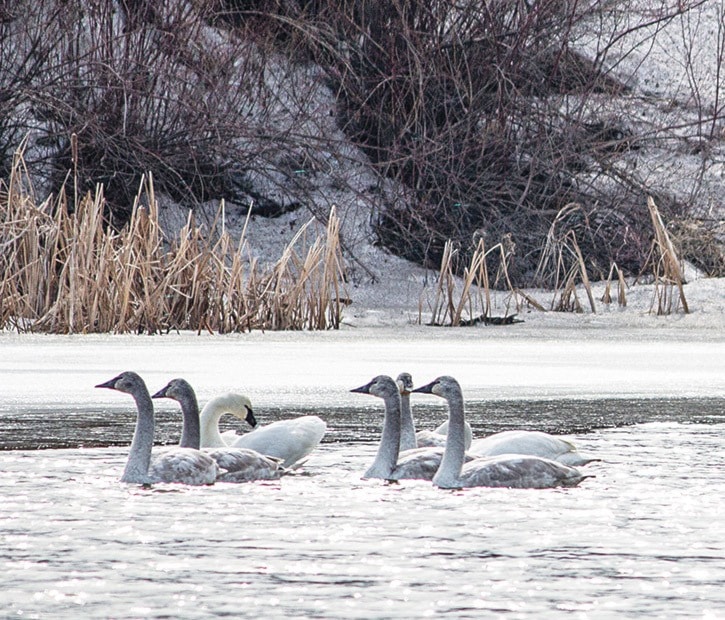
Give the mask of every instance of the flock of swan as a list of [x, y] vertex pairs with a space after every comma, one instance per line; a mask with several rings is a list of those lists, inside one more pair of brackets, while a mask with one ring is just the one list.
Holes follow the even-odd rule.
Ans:
[[[586, 477], [576, 468], [598, 459], [581, 454], [570, 441], [539, 431], [507, 431], [475, 439], [470, 426], [465, 420], [462, 390], [454, 377], [442, 376], [415, 390], [410, 373], [401, 373], [396, 380], [382, 374], [350, 392], [374, 395], [384, 401], [385, 413], [381, 440], [374, 460], [362, 477], [394, 481], [409, 479], [427, 479], [440, 488], [492, 487], [525, 488], [547, 488], [578, 485]], [[121, 482], [147, 485], [161, 482], [208, 486], [216, 481], [235, 482], [276, 479], [302, 465], [310, 453], [318, 446], [326, 431], [326, 423], [317, 416], [303, 416], [258, 427], [249, 398], [232, 392], [212, 399], [200, 410], [193, 387], [184, 379], [174, 379], [152, 396], [143, 379], [135, 372], [127, 371], [95, 387], [112, 389], [131, 395], [135, 400], [137, 415], [135, 430]], [[154, 399], [167, 398], [178, 402], [182, 412], [182, 432], [179, 446], [164, 451], [152, 458], [154, 435]], [[411, 393], [431, 394], [446, 399], [449, 411], [448, 421], [432, 431], [416, 431], [410, 404]], [[255, 429], [240, 436], [233, 432], [219, 433], [219, 420], [226, 412], [244, 420]]]

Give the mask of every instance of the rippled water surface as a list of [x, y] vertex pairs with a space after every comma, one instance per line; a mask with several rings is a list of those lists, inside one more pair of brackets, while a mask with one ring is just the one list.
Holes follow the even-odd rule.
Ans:
[[[330, 358], [347, 348], [322, 338], [322, 346], [294, 345], [299, 366], [281, 358], [285, 343], [261, 340], [254, 346], [227, 342], [199, 357], [202, 347], [165, 339], [140, 346], [137, 340], [65, 340], [5, 342], [0, 361], [0, 381], [9, 398], [0, 404], [0, 580], [1, 618], [428, 618], [723, 618], [725, 606], [725, 415], [722, 395], [722, 345], [651, 342], [622, 348], [618, 343], [520, 343], [519, 354], [506, 343], [440, 342], [433, 348], [361, 344], [357, 356]], [[132, 401], [125, 395], [91, 388], [124, 369], [138, 369], [156, 390], [187, 367], [200, 369], [191, 377], [202, 396], [233, 383], [238, 366], [251, 368], [239, 381], [256, 388], [263, 382], [288, 386], [283, 394], [257, 389], [255, 409], [263, 421], [314, 411], [328, 420], [329, 434], [301, 472], [273, 483], [221, 484], [203, 488], [162, 485], [149, 489], [119, 483], [134, 422]], [[374, 456], [381, 420], [379, 400], [346, 392], [379, 372], [410, 369], [419, 383], [437, 374], [433, 353], [451, 357], [444, 371], [459, 376], [468, 396], [467, 413], [477, 435], [510, 428], [538, 428], [571, 436], [580, 448], [603, 459], [585, 468], [592, 476], [575, 489], [543, 490], [475, 489], [445, 492], [421, 481], [391, 485], [359, 478]], [[159, 403], [157, 440], [166, 443], [178, 440], [178, 412], [171, 402]], [[415, 401], [416, 421], [428, 428], [445, 418], [445, 408], [431, 396]], [[315, 375], [326, 373], [328, 385], [302, 391]], [[513, 360], [507, 368], [491, 352]], [[468, 356], [453, 363], [455, 351]], [[304, 396], [291, 407], [297, 390]]]
[[725, 528], [722, 499], [725, 495], [725, 425], [658, 422], [595, 431], [575, 436], [581, 449], [597, 453], [604, 461], [587, 466], [594, 476], [575, 489], [542, 491], [477, 489], [455, 492], [438, 490], [423, 482], [388, 485], [359, 478], [374, 454], [373, 442], [325, 443], [301, 473], [273, 483], [221, 484], [204, 488], [163, 487], [144, 489], [117, 483], [126, 455], [125, 447], [0, 452], [3, 587], [0, 597], [5, 617], [165, 618], [244, 617], [337, 618], [506, 617], [722, 617], [725, 601]]

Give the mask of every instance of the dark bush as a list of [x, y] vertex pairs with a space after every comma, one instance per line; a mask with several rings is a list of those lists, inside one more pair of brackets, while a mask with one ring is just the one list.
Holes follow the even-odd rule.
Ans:
[[[296, 172], [313, 173], [317, 152], [335, 152], [337, 138], [296, 130], [295, 119], [277, 127], [267, 80], [272, 50], [300, 66], [315, 62], [336, 94], [339, 126], [368, 156], [378, 174], [372, 219], [377, 242], [397, 254], [424, 264], [437, 265], [447, 239], [455, 240], [462, 265], [481, 237], [492, 245], [505, 239], [512, 250], [509, 272], [518, 285], [552, 283], [536, 269], [552, 223], [574, 230], [595, 278], [606, 275], [612, 261], [631, 274], [642, 270], [650, 245], [646, 196], [652, 191], [618, 163], [647, 139], [609, 103], [629, 89], [608, 69], [614, 39], [602, 42], [592, 58], [582, 52], [578, 37], [592, 29], [612, 2], [563, 3], [558, 0], [480, 2], [476, 0], [275, 0], [271, 2], [248, 0], [61, 0], [44, 3], [22, 1], [0, 6], [0, 164], [7, 171], [13, 150], [30, 134], [25, 160], [49, 191], [72, 187], [79, 194], [101, 184], [118, 222], [127, 219], [143, 174], [152, 173], [156, 189], [189, 206], [220, 197], [252, 206], [257, 213], [273, 216], [303, 205], [316, 210], [309, 183]], [[689, 9], [688, 2], [653, 8], [646, 24], [654, 27]], [[303, 86], [283, 104], [303, 110], [312, 89]], [[684, 207], [666, 196], [656, 197], [665, 216], [679, 214]], [[581, 205], [567, 217], [556, 218], [571, 203]], [[296, 168], [295, 160], [313, 163]]]
[[[642, 269], [648, 253], [650, 224], [646, 204], [647, 191], [636, 178], [611, 165], [616, 158], [641, 146], [627, 119], [616, 115], [606, 101], [628, 92], [628, 87], [607, 69], [610, 42], [605, 41], [596, 57], [589, 58], [575, 48], [579, 36], [596, 25], [605, 3], [563, 3], [553, 0], [526, 2], [492, 2], [437, 0], [430, 2], [398, 1], [387, 2], [318, 0], [280, 3], [266, 14], [268, 28], [278, 34], [283, 29], [291, 58], [313, 58], [323, 66], [338, 97], [341, 125], [349, 137], [365, 151], [383, 178], [391, 179], [398, 193], [382, 192], [374, 222], [378, 242], [393, 252], [422, 264], [438, 265], [447, 239], [456, 240], [462, 265], [482, 235], [493, 244], [510, 237], [515, 247], [510, 271], [519, 284], [531, 284], [546, 235], [560, 210], [572, 202], [580, 204], [579, 220], [568, 222], [578, 234], [594, 277], [605, 277], [613, 261], [630, 274]], [[648, 25], [663, 23], [689, 7], [682, 3], [670, 10], [664, 4], [651, 12]], [[259, 21], [260, 5], [238, 13], [239, 24], [245, 15]]]

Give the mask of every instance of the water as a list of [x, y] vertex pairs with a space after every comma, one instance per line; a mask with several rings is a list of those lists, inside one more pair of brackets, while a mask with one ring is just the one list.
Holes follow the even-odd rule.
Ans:
[[[0, 381], [8, 397], [0, 406], [0, 580], [0, 618], [428, 618], [723, 618], [725, 613], [725, 412], [722, 405], [722, 343], [650, 341], [621, 349], [617, 343], [530, 342], [517, 354], [504, 342], [437, 341], [434, 352], [452, 356], [444, 371], [459, 376], [468, 396], [467, 413], [477, 435], [509, 428], [539, 428], [573, 437], [580, 449], [603, 459], [586, 467], [593, 476], [574, 489], [540, 490], [473, 489], [447, 492], [415, 480], [393, 485], [359, 479], [373, 457], [382, 419], [378, 400], [345, 391], [367, 381], [379, 366], [381, 371], [412, 370], [419, 384], [436, 374], [427, 343], [398, 346], [377, 339], [357, 344], [357, 355], [336, 358], [335, 373], [323, 387], [311, 386], [311, 376], [332, 370], [327, 356], [347, 350], [349, 336], [325, 336], [290, 346], [298, 359], [277, 364], [286, 336], [204, 343], [204, 353], [196, 340], [34, 339], [0, 342]], [[132, 404], [128, 396], [90, 387], [129, 367], [140, 371], [155, 390], [193, 361], [199, 364], [192, 378], [202, 400], [218, 388], [233, 385], [240, 367], [249, 366], [240, 380], [255, 389], [255, 409], [263, 422], [313, 411], [328, 420], [329, 432], [302, 472], [273, 482], [191, 488], [168, 484], [146, 489], [119, 483], [133, 426]], [[177, 440], [179, 411], [166, 401], [159, 405], [159, 442]], [[446, 414], [439, 400], [422, 396], [414, 402], [417, 422], [429, 428]], [[540, 357], [564, 371], [555, 383], [546, 379], [553, 365], [536, 364]], [[508, 383], [502, 366], [527, 370]], [[567, 354], [586, 352], [584, 368]], [[508, 351], [507, 365], [487, 356]], [[655, 373], [660, 366], [674, 369], [670, 378]], [[465, 361], [453, 362], [454, 350], [466, 352]], [[285, 385], [280, 392], [258, 386]], [[475, 357], [484, 348], [487, 360]]]
[[[324, 443], [301, 473], [275, 482], [193, 488], [168, 485], [144, 489], [117, 483], [126, 455], [125, 447], [0, 451], [2, 605], [3, 617], [44, 618], [204, 618], [208, 617], [285, 618], [561, 617], [721, 617], [725, 606], [725, 529], [722, 498], [725, 494], [725, 423], [713, 412], [709, 423], [655, 422], [595, 430], [573, 436], [581, 450], [598, 454], [604, 461], [586, 467], [594, 476], [575, 489], [539, 491], [482, 489], [448, 492], [419, 481], [393, 485], [359, 479], [375, 452], [374, 442], [347, 441]], [[377, 419], [368, 420], [371, 434]]]

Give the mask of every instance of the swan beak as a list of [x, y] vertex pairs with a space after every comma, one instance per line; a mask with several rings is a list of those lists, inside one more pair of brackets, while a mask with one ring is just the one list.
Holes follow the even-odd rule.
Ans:
[[350, 390], [350, 392], [356, 393], [369, 394], [370, 394], [370, 388], [373, 382], [373, 381], [370, 382], [364, 385]]
[[117, 389], [116, 388], [116, 382], [122, 377], [118, 376], [117, 376], [105, 382], [94, 386], [94, 387], [99, 388]]
[[416, 393], [435, 394], [432, 389], [439, 383], [437, 379], [428, 384], [412, 390], [411, 393]]
[[254, 415], [252, 408], [248, 406], [246, 406], [247, 414], [245, 418], [245, 420], [252, 428], [256, 427], [257, 423], [257, 421]]
[[151, 398], [164, 398], [169, 397], [167, 394], [168, 388], [169, 390], [169, 385], [168, 385], [163, 388], [151, 396]]

